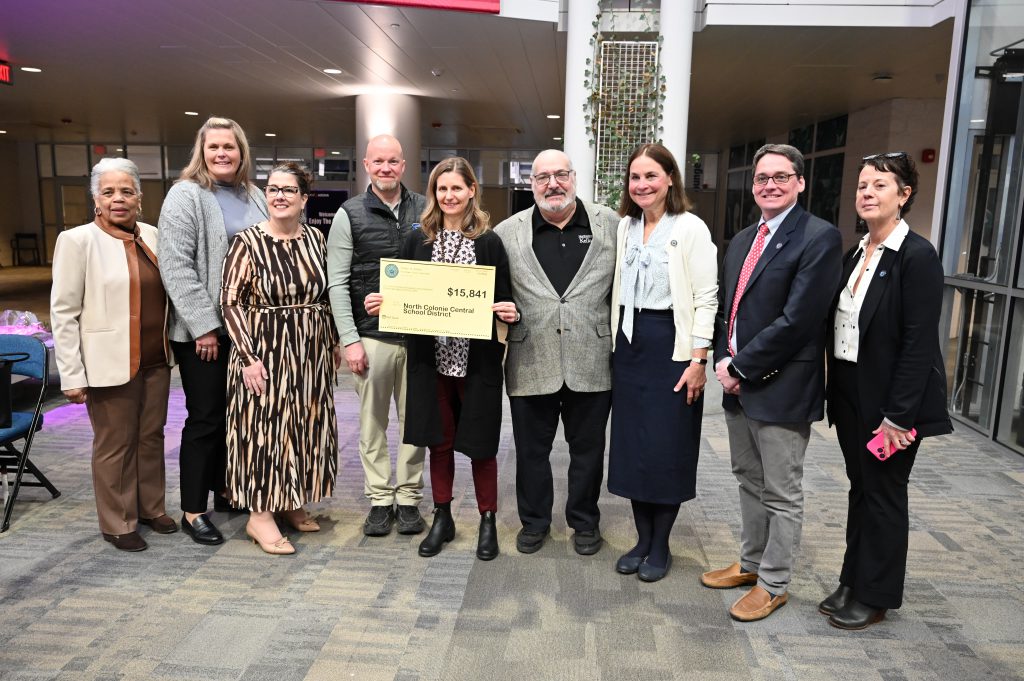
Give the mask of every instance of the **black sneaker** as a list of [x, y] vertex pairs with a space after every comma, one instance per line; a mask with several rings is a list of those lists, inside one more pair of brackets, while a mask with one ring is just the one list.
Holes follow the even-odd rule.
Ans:
[[516, 544], [517, 549], [520, 553], [529, 554], [535, 553], [542, 547], [549, 532], [549, 528], [545, 528], [542, 532], [536, 532], [524, 528], [517, 533]]
[[364, 522], [363, 533], [367, 536], [385, 536], [390, 534], [394, 517], [394, 510], [392, 506], [372, 506], [371, 510]]
[[397, 531], [399, 534], [410, 535], [421, 533], [425, 528], [425, 522], [416, 505], [398, 505], [396, 517]]
[[578, 555], [592, 555], [597, 553], [600, 549], [602, 545], [602, 536], [597, 528], [590, 530], [576, 531], [573, 536], [574, 549]]

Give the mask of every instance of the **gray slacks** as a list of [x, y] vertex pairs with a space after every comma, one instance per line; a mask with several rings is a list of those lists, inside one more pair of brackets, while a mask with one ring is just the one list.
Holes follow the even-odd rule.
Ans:
[[771, 423], [748, 418], [741, 408], [735, 411], [725, 410], [731, 453], [732, 470], [738, 481], [742, 523], [740, 563], [743, 570], [758, 573], [758, 585], [774, 595], [785, 593], [790, 582], [794, 557], [799, 546], [803, 516], [803, 498], [802, 483], [804, 459], [810, 432], [810, 423]]

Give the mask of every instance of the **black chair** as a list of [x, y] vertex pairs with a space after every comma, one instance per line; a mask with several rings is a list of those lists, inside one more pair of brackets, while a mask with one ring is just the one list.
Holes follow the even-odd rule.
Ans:
[[[15, 233], [15, 237], [10, 240], [13, 263], [16, 266], [27, 265], [42, 265], [42, 260], [38, 235], [33, 233]], [[26, 262], [26, 254], [28, 257], [28, 262]]]
[[[40, 384], [37, 395], [34, 382], [31, 386], [32, 411], [26, 411], [12, 411], [11, 427], [0, 428], [0, 474], [6, 478], [10, 470], [14, 470], [14, 479], [5, 504], [0, 532], [4, 532], [9, 528], [14, 504], [21, 486], [46, 488], [55, 499], [61, 494], [32, 461], [29, 457], [35, 433], [42, 428], [43, 420], [41, 409], [48, 382], [48, 366], [49, 356], [47, 347], [39, 339], [29, 336], [0, 334], [0, 354], [21, 353], [28, 355], [27, 359], [15, 362], [12, 367], [12, 374], [32, 379]], [[22, 480], [26, 473], [35, 479]], [[15, 447], [16, 442], [22, 442], [22, 449]]]

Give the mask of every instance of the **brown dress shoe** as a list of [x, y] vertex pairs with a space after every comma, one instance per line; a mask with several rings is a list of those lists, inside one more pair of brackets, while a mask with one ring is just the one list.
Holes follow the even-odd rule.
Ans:
[[718, 589], [724, 589], [757, 584], [757, 573], [743, 573], [739, 563], [734, 563], [728, 567], [703, 573], [701, 577], [701, 583], [706, 587]]
[[170, 534], [178, 531], [178, 526], [172, 518], [165, 514], [152, 519], [140, 518], [138, 520], [139, 524], [149, 526], [155, 532], [159, 534]]
[[746, 622], [764, 619], [788, 601], [788, 593], [774, 596], [759, 585], [752, 589], [734, 603], [729, 612], [733, 619]]
[[132, 552], [144, 551], [148, 546], [147, 544], [138, 533], [134, 531], [126, 534], [116, 535], [102, 533], [104, 540], [110, 543], [116, 548], [123, 551]]

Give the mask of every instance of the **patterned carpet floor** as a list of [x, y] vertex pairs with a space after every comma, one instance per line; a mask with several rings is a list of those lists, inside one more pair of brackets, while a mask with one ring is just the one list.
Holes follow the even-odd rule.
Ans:
[[[860, 681], [1020, 679], [1024, 670], [1024, 590], [1013, 571], [1024, 563], [1024, 459], [964, 429], [924, 444], [912, 477], [910, 551], [905, 606], [865, 632], [843, 632], [829, 627], [815, 605], [834, 588], [843, 551], [846, 477], [833, 433], [820, 423], [814, 428], [805, 464], [806, 521], [789, 603], [764, 622], [733, 623], [726, 611], [739, 592], [706, 590], [697, 582], [701, 572], [736, 560], [739, 529], [738, 502], [722, 415], [712, 408], [705, 414], [697, 499], [684, 505], [672, 537], [674, 566], [666, 579], [652, 585], [613, 572], [614, 560], [634, 543], [628, 502], [605, 493], [602, 498], [604, 547], [595, 557], [576, 556], [558, 506], [564, 503], [567, 447], [559, 442], [552, 457], [556, 482], [556, 510], [551, 539], [537, 554], [516, 554], [515, 464], [509, 420], [506, 412], [499, 458], [501, 556], [487, 564], [474, 559], [478, 518], [467, 460], [460, 456], [454, 505], [458, 536], [439, 556], [426, 560], [415, 553], [421, 536], [363, 537], [360, 526], [367, 509], [357, 451], [357, 404], [348, 380], [337, 389], [341, 444], [340, 472], [334, 497], [314, 506], [324, 531], [292, 537], [298, 552], [290, 557], [267, 557], [244, 538], [245, 515], [213, 515], [228, 540], [218, 548], [195, 545], [182, 533], [164, 536], [144, 532], [151, 548], [135, 555], [115, 551], [98, 533], [90, 476], [91, 433], [84, 407], [65, 405], [50, 410], [32, 457], [64, 494], [53, 501], [41, 489], [23, 489], [10, 530], [0, 536], [0, 680], [198, 679], [356, 680], [727, 680], [856, 679]], [[175, 380], [167, 429], [168, 511], [178, 519], [177, 449], [184, 412], [180, 384]]]

